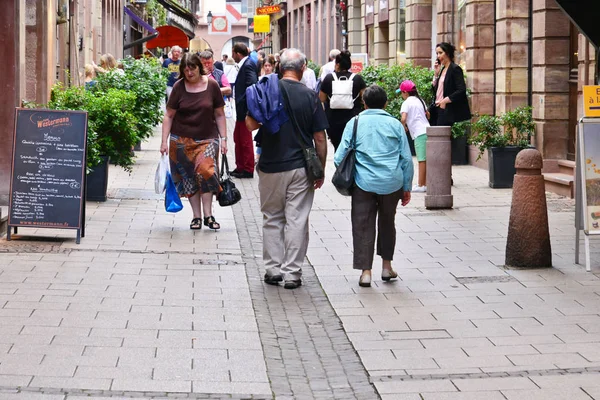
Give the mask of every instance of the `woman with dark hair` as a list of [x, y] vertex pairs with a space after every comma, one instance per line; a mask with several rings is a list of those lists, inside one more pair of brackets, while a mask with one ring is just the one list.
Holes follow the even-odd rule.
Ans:
[[376, 85], [370, 85], [363, 93], [365, 110], [346, 124], [340, 145], [334, 156], [334, 164], [339, 166], [350, 145], [353, 135], [355, 120], [357, 124], [355, 147], [356, 154], [355, 175], [355, 186], [352, 190], [351, 209], [351, 217], [353, 241], [353, 268], [362, 271], [358, 286], [371, 287], [371, 272], [376, 242], [377, 253], [382, 259], [382, 280], [388, 281], [399, 276], [391, 267], [396, 241], [395, 214], [399, 202], [405, 207], [411, 199], [411, 190], [414, 170], [408, 140], [401, 122], [384, 110], [387, 104], [387, 96], [384, 89]]
[[218, 160], [219, 148], [223, 154], [227, 154], [227, 135], [224, 102], [219, 85], [214, 79], [209, 79], [205, 72], [200, 57], [196, 54], [186, 53], [181, 61], [179, 68], [179, 78], [174, 85], [166, 107], [166, 112], [163, 120], [162, 133], [161, 154], [169, 154], [171, 175], [181, 197], [187, 197], [193, 211], [193, 218], [190, 224], [190, 229], [195, 230], [201, 229], [203, 224], [211, 229], [221, 229], [212, 213], [212, 197], [221, 191], [218, 176]]
[[[348, 121], [361, 112], [361, 96], [366, 87], [366, 84], [362, 77], [349, 71], [351, 68], [351, 53], [348, 51], [343, 51], [335, 57], [335, 71], [324, 78], [321, 84], [319, 95], [320, 101], [325, 104], [325, 109], [329, 124], [329, 128], [327, 134], [335, 149], [337, 150], [345, 127]], [[348, 108], [331, 108], [331, 99], [333, 95], [333, 87], [336, 86], [350, 85], [350, 81], [352, 85], [351, 94], [352, 98]]]
[[436, 47], [436, 53], [437, 57], [434, 68], [435, 73], [432, 85], [435, 102], [435, 106], [432, 111], [431, 116], [432, 125], [443, 126], [451, 126], [456, 122], [467, 120], [471, 118], [470, 110], [466, 93], [466, 84], [462, 68], [454, 62], [455, 47], [448, 42], [441, 42]]

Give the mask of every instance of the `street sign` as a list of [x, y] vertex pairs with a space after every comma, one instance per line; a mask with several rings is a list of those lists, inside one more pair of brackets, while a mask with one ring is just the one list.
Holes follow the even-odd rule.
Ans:
[[255, 15], [254, 20], [254, 33], [266, 33], [270, 32], [270, 16], [268, 15]]
[[600, 86], [583, 86], [584, 106], [584, 117], [600, 117]]
[[269, 6], [261, 7], [256, 8], [256, 14], [259, 15], [266, 15], [273, 14], [277, 13], [281, 11], [281, 7], [278, 3], [278, 5]]

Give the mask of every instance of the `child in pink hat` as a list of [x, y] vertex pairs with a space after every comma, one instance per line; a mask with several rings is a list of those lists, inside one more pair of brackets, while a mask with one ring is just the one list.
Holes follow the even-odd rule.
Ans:
[[415, 145], [415, 150], [419, 167], [418, 170], [418, 184], [412, 188], [412, 193], [426, 192], [426, 140], [427, 142], [426, 128], [430, 126], [428, 120], [428, 112], [425, 103], [418, 94], [416, 86], [411, 80], [404, 80], [400, 85], [398, 91], [404, 100], [401, 107], [401, 122], [410, 133]]

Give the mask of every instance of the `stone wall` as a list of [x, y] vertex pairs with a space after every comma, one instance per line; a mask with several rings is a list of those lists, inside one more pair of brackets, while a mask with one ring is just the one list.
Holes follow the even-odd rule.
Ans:
[[407, 0], [406, 5], [406, 44], [407, 60], [417, 65], [426, 67], [430, 67], [432, 63], [432, 0]]

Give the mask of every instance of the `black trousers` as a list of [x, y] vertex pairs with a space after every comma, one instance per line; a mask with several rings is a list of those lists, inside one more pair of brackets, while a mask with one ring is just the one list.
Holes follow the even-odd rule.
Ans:
[[364, 191], [356, 186], [352, 191], [351, 214], [354, 253], [353, 260], [353, 269], [368, 270], [372, 269], [377, 222], [377, 253], [384, 260], [392, 260], [395, 248], [396, 240], [395, 217], [397, 207], [404, 194], [402, 189], [390, 194], [382, 195]]

